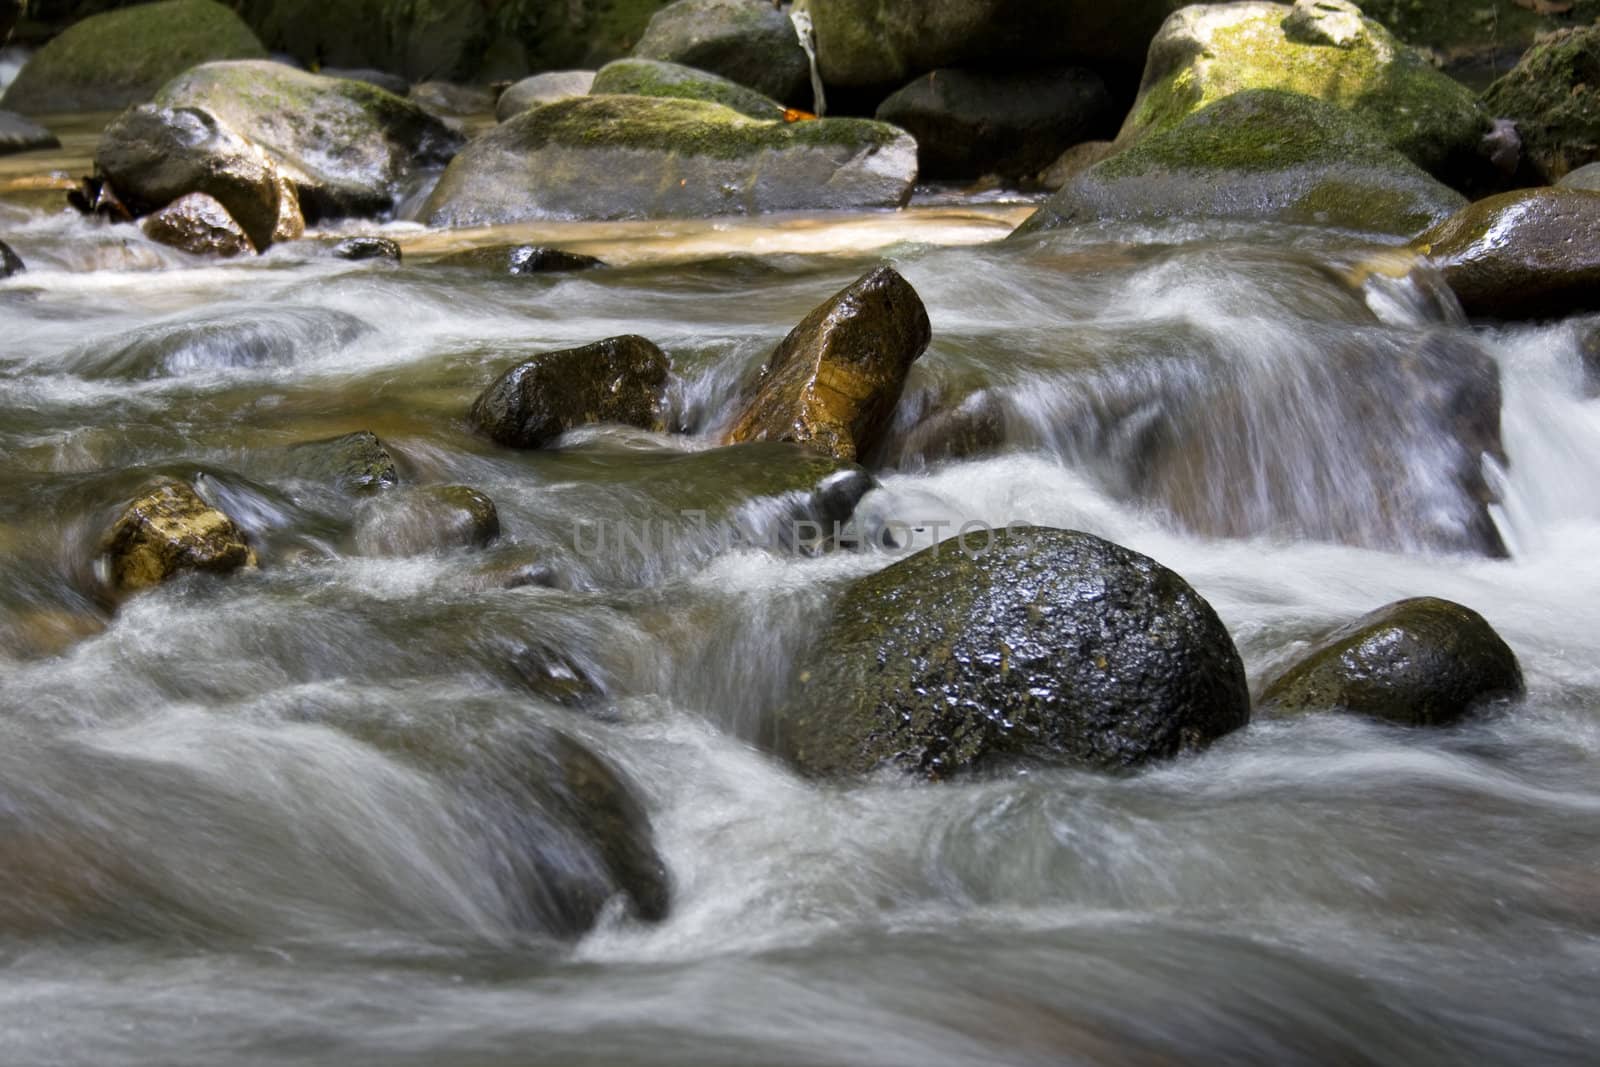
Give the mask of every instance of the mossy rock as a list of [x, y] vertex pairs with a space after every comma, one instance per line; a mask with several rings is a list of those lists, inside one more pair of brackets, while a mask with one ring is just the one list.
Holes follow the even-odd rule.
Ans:
[[1600, 163], [1591, 163], [1565, 174], [1556, 184], [1563, 188], [1600, 193]]
[[633, 334], [604, 340], [579, 348], [544, 353], [508, 369], [477, 398], [469, 416], [474, 425], [497, 443], [518, 448], [538, 448], [550, 444], [563, 433], [580, 426], [609, 423], [648, 428], [657, 425], [670, 365], [666, 354], [646, 339]]
[[1434, 726], [1454, 723], [1488, 700], [1521, 696], [1524, 686], [1520, 665], [1511, 649], [1480, 615], [1462, 605], [1435, 598], [1417, 598], [1390, 604], [1327, 635], [1263, 689], [1260, 711], [1273, 718], [1320, 710], [1342, 711], [1411, 726]]
[[902, 206], [916, 178], [915, 142], [901, 130], [868, 120], [836, 119], [794, 123], [759, 121], [712, 102], [631, 96], [590, 96], [559, 101], [522, 113], [472, 142], [451, 164], [421, 212], [421, 220], [439, 226], [476, 226], [559, 218], [594, 219], [697, 217], [788, 211]]
[[304, 442], [288, 448], [275, 466], [280, 476], [325, 485], [347, 495], [361, 495], [396, 487], [400, 480], [394, 459], [382, 440], [370, 431], [357, 431], [333, 438]]
[[605, 66], [597, 73], [591, 88], [591, 94], [628, 95], [705, 101], [722, 105], [749, 117], [770, 121], [783, 117], [785, 108], [775, 100], [726, 78], [687, 66], [655, 60], [634, 58], [619, 60]]
[[860, 775], [888, 765], [936, 779], [1021, 758], [1120, 771], [1202, 747], [1249, 722], [1249, 701], [1243, 665], [1228, 633], [1209, 605], [1183, 579], [1154, 560], [1086, 533], [1048, 528], [1015, 527], [929, 547], [849, 586], [774, 726], [778, 749], [809, 776]]
[[603, 267], [604, 263], [596, 257], [537, 245], [517, 244], [505, 244], [470, 249], [446, 255], [435, 261], [435, 266], [464, 268], [487, 273], [511, 276], [530, 276], [548, 273], [563, 273], [589, 270]]
[[1515, 120], [1527, 158], [1547, 181], [1556, 181], [1576, 169], [1600, 160], [1600, 26], [1560, 32], [1535, 44], [1512, 70], [1493, 84], [1483, 95], [1484, 105], [1497, 116]]
[[105, 539], [102, 552], [109, 591], [118, 596], [146, 590], [186, 573], [225, 574], [256, 563], [256, 556], [241, 528], [228, 516], [203, 500], [187, 482], [165, 479], [145, 491], [125, 507]]
[[1345, 0], [1302, 0], [1295, 6], [1256, 2], [1189, 6], [1168, 19], [1153, 42], [1139, 95], [1117, 139], [1124, 148], [1151, 134], [1172, 129], [1208, 105], [1244, 90], [1273, 89], [1309, 96], [1351, 112], [1379, 132], [1385, 142], [1424, 169], [1453, 184], [1481, 180], [1476, 173], [1489, 167], [1480, 150], [1491, 119], [1469, 89], [1444, 75]]
[[801, 46], [795, 27], [789, 18], [764, 0], [677, 0], [652, 17], [633, 53], [638, 58], [680, 64], [716, 74], [787, 104], [806, 107], [811, 104], [810, 63]]
[[375, 497], [359, 508], [353, 533], [355, 551], [362, 556], [399, 557], [486, 547], [500, 537], [501, 529], [497, 509], [489, 496], [469, 486], [451, 485], [391, 491]]
[[1447, 218], [1467, 203], [1463, 197], [1438, 182], [1386, 144], [1367, 126], [1341, 109], [1306, 96], [1274, 90], [1246, 90], [1210, 104], [1165, 132], [1155, 133], [1073, 179], [1018, 230], [1023, 235], [1069, 224], [1113, 220], [1224, 218], [1280, 222], [1410, 238]]
[[260, 58], [267, 54], [260, 41], [234, 12], [213, 0], [164, 0], [91, 17], [66, 30], [32, 57], [0, 99], [0, 107], [28, 114], [115, 109], [149, 100], [167, 81], [197, 64], [215, 60]]
[[1594, 22], [1600, 15], [1600, 0], [1560, 0], [1542, 5], [1528, 0], [1357, 0], [1365, 14], [1382, 23], [1408, 44], [1429, 50], [1451, 70], [1468, 77], [1501, 64], [1506, 57], [1516, 58], [1543, 34]]

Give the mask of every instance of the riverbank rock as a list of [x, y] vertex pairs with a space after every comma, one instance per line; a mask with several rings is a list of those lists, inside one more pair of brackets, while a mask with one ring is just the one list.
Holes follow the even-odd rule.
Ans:
[[0, 156], [4, 156], [29, 151], [60, 148], [61, 144], [58, 138], [48, 129], [20, 115], [0, 110]]
[[23, 272], [25, 268], [24, 262], [6, 242], [0, 241], [0, 281]]
[[1600, 194], [1554, 187], [1506, 193], [1477, 202], [1418, 237], [1413, 246], [1431, 258], [1469, 315], [1503, 319], [1544, 318], [1600, 307]]
[[273, 62], [241, 61], [199, 65], [164, 86], [156, 98], [158, 107], [202, 110], [215, 117], [216, 123], [261, 149], [296, 187], [306, 220], [313, 223], [332, 218], [376, 215], [391, 209], [402, 186], [420, 168], [442, 165], [462, 146], [462, 136], [415, 103], [362, 82], [326, 78]]
[[725, 439], [725, 443], [771, 440], [797, 442], [849, 462], [866, 453], [881, 438], [891, 419], [912, 363], [924, 353], [932, 338], [926, 307], [910, 284], [892, 268], [883, 265], [824, 302], [795, 327], [771, 355]]
[[438, 266], [467, 268], [491, 273], [514, 276], [526, 276], [544, 273], [581, 271], [604, 267], [603, 262], [595, 257], [541, 246], [509, 244], [470, 249], [443, 256], [434, 263]]
[[970, 535], [966, 552], [955, 539], [923, 550], [849, 586], [776, 725], [778, 748], [806, 774], [823, 777], [864, 774], [888, 764], [935, 779], [1013, 759], [1064, 761], [1101, 769], [1125, 769], [1201, 747], [1248, 723], [1250, 710], [1244, 667], [1229, 635], [1209, 605], [1182, 578], [1150, 558], [1082, 532], [1015, 526], [992, 536]]
[[141, 225], [143, 232], [154, 241], [192, 254], [225, 258], [256, 253], [257, 249], [240, 225], [217, 200], [203, 193], [192, 193], [182, 197], [145, 219]]
[[589, 95], [597, 72], [584, 70], [546, 72], [523, 79], [506, 89], [497, 100], [495, 110], [497, 119], [503, 122], [534, 107], [560, 100]]
[[1467, 203], [1463, 197], [1438, 182], [1378, 138], [1370, 128], [1337, 107], [1301, 95], [1274, 90], [1246, 90], [1210, 104], [1165, 132], [1155, 133], [1074, 178], [1017, 230], [1022, 235], [1071, 224], [1111, 220], [1152, 221], [1181, 218], [1237, 218], [1335, 228], [1410, 238], [1447, 218]]
[[694, 217], [789, 211], [903, 206], [916, 177], [916, 146], [910, 135], [884, 124], [850, 118], [791, 123], [758, 121], [712, 103], [627, 96], [592, 96], [560, 101], [525, 112], [473, 141], [451, 164], [421, 212], [421, 220], [435, 226], [477, 226], [557, 218], [600, 219]]
[[357, 515], [353, 535], [356, 552], [362, 556], [399, 557], [486, 547], [499, 537], [501, 530], [497, 509], [490, 498], [475, 488], [452, 485], [388, 491], [363, 504]]
[[1404, 600], [1381, 608], [1327, 635], [1262, 691], [1261, 711], [1273, 717], [1319, 710], [1337, 710], [1412, 726], [1434, 726], [1454, 723], [1487, 700], [1520, 696], [1525, 688], [1516, 655], [1479, 614], [1457, 603], [1433, 598]]
[[969, 179], [993, 173], [1008, 178], [1033, 177], [1073, 145], [1109, 134], [1113, 123], [1113, 102], [1103, 80], [1090, 70], [1064, 69], [1001, 74], [953, 69], [931, 71], [894, 93], [879, 105], [875, 118], [910, 132], [917, 142], [921, 175], [927, 178]]
[[0, 98], [0, 107], [28, 114], [117, 109], [149, 100], [163, 84], [194, 65], [214, 60], [264, 58], [267, 52], [249, 28], [228, 8], [211, 0], [162, 0], [93, 16], [71, 26], [32, 57]]
[[673, 63], [636, 58], [616, 61], [603, 67], [596, 75], [591, 90], [594, 95], [628, 95], [675, 99], [699, 100], [722, 105], [751, 118], [773, 121], [782, 117], [785, 109], [782, 104], [750, 88], [712, 73]]
[[1167, 20], [1152, 43], [1140, 93], [1118, 136], [1119, 145], [1128, 146], [1148, 135], [1172, 129], [1205, 106], [1244, 90], [1273, 89], [1310, 96], [1349, 111], [1376, 129], [1388, 145], [1431, 173], [1455, 185], [1487, 165], [1482, 141], [1490, 131], [1490, 117], [1470, 90], [1438, 71], [1347, 0], [1301, 0], [1294, 6], [1259, 2], [1201, 5], [1184, 8]]
[[811, 105], [810, 65], [791, 20], [764, 0], [677, 0], [653, 15], [632, 55], [638, 58], [679, 64], [707, 71], [752, 89], [765, 96], [795, 106]]
[[668, 356], [648, 340], [633, 334], [604, 340], [579, 348], [543, 353], [508, 369], [475, 400], [469, 416], [475, 426], [497, 443], [516, 448], [542, 448], [566, 432], [579, 426], [610, 423], [646, 428], [656, 426], [670, 367]]
[[102, 554], [106, 564], [107, 585], [114, 594], [128, 594], [151, 588], [184, 573], [202, 572], [221, 574], [256, 564], [256, 557], [242, 529], [228, 516], [204, 501], [188, 483], [166, 478], [129, 503], [106, 537]]
[[1600, 161], [1600, 27], [1593, 26], [1558, 33], [1536, 43], [1513, 69], [1484, 92], [1483, 102], [1494, 114], [1515, 120], [1527, 157], [1545, 180], [1554, 182], [1577, 168]]

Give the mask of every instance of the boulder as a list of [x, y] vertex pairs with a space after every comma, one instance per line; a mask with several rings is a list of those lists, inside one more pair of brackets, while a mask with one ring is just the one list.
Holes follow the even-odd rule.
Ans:
[[497, 119], [503, 122], [534, 107], [560, 100], [589, 95], [596, 73], [595, 71], [576, 70], [546, 72], [523, 79], [506, 89], [497, 100], [495, 110]]
[[353, 536], [356, 553], [364, 556], [401, 557], [456, 550], [487, 547], [499, 537], [501, 530], [497, 510], [492, 500], [478, 490], [466, 486], [454, 485], [397, 490], [383, 493], [364, 503], [357, 514]]
[[926, 350], [932, 338], [926, 307], [910, 284], [890, 266], [875, 269], [822, 304], [795, 327], [771, 355], [725, 438], [725, 443], [769, 440], [796, 442], [849, 462], [868, 452], [882, 436], [893, 415], [912, 363]]
[[421, 220], [435, 226], [476, 226], [560, 218], [597, 219], [698, 217], [798, 210], [820, 210], [901, 206], [909, 196], [916, 176], [916, 145], [905, 132], [871, 120], [839, 119], [792, 123], [758, 121], [713, 103], [626, 96], [592, 96], [555, 102], [521, 114], [472, 142], [450, 165], [421, 212]]
[[1073, 179], [1116, 153], [1116, 146], [1112, 141], [1085, 141], [1066, 150], [1038, 175], [1036, 180], [1041, 187], [1052, 192], [1061, 190]]
[[1546, 181], [1555, 181], [1576, 169], [1600, 160], [1600, 25], [1560, 32], [1535, 44], [1511, 71], [1491, 85], [1482, 98], [1486, 107], [1496, 115], [1515, 121], [1528, 160]]
[[307, 221], [378, 214], [391, 209], [400, 190], [417, 169], [445, 164], [462, 144], [462, 136], [416, 104], [362, 82], [326, 78], [277, 63], [253, 62], [205, 63], [163, 86], [155, 101], [161, 108], [196, 109], [210, 113], [219, 125], [261, 149], [295, 185]]
[[638, 58], [680, 64], [717, 74], [783, 103], [802, 107], [811, 105], [810, 65], [791, 19], [765, 0], [677, 0], [653, 15], [632, 55]]
[[1419, 598], [1392, 603], [1328, 634], [1263, 689], [1260, 705], [1263, 714], [1278, 717], [1316, 710], [1337, 710], [1412, 726], [1446, 725], [1457, 721], [1487, 700], [1520, 696], [1525, 688], [1516, 655], [1480, 615], [1462, 605], [1441, 599]]
[[1437, 266], [1469, 315], [1503, 319], [1545, 318], [1600, 307], [1600, 194], [1552, 187], [1506, 193], [1476, 202], [1418, 237], [1413, 245]]
[[1374, 128], [1388, 145], [1450, 184], [1480, 180], [1476, 173], [1488, 168], [1483, 140], [1490, 131], [1490, 117], [1469, 89], [1438, 71], [1346, 0], [1301, 0], [1294, 6], [1261, 2], [1197, 5], [1178, 11], [1164, 23], [1151, 46], [1140, 93], [1118, 136], [1119, 145], [1128, 146], [1151, 134], [1171, 130], [1205, 106], [1244, 90], [1273, 89], [1310, 96], [1349, 111]]
[[192, 193], [178, 199], [144, 220], [141, 227], [146, 236], [157, 242], [193, 254], [226, 258], [246, 254], [254, 254], [258, 251], [240, 225], [216, 199], [203, 193]]
[[1073, 179], [1017, 230], [1024, 235], [1069, 224], [1113, 220], [1159, 221], [1164, 219], [1235, 218], [1336, 228], [1409, 238], [1446, 219], [1466, 203], [1463, 197], [1437, 182], [1343, 110], [1309, 97], [1273, 90], [1247, 90], [1210, 104], [1166, 132], [1154, 133]]
[[102, 546], [103, 573], [112, 594], [127, 594], [150, 588], [182, 574], [200, 572], [221, 574], [256, 564], [256, 557], [242, 529], [228, 516], [204, 501], [188, 483], [165, 478], [129, 503], [113, 525]]
[[436, 261], [437, 266], [459, 267], [505, 275], [522, 276], [545, 273], [582, 271], [605, 266], [597, 257], [542, 246], [508, 244], [469, 249], [444, 256]]
[[443, 81], [428, 81], [411, 86], [407, 94], [408, 99], [435, 115], [447, 118], [464, 118], [490, 114], [495, 110], [496, 99], [490, 91], [479, 87], [462, 85]]
[[194, 65], [210, 61], [264, 57], [266, 53], [259, 40], [231, 10], [213, 0], [164, 0], [88, 17], [72, 26], [33, 56], [0, 98], [0, 107], [28, 114], [117, 109], [149, 100], [163, 84]]
[[783, 117], [785, 110], [782, 104], [745, 86], [714, 74], [677, 64], [647, 59], [623, 59], [607, 65], [596, 74], [591, 90], [594, 95], [629, 95], [675, 99], [699, 100], [722, 105], [752, 118], [773, 121]]
[[24, 261], [17, 255], [11, 247], [4, 242], [0, 240], [0, 281], [25, 271]]
[[277, 466], [276, 474], [295, 480], [328, 486], [345, 495], [354, 496], [397, 487], [400, 480], [394, 459], [382, 440], [370, 431], [359, 431], [332, 438], [299, 443], [286, 450]]
[[349, 261], [382, 260], [399, 264], [403, 259], [402, 249], [397, 242], [389, 238], [367, 235], [348, 238], [338, 242], [329, 250], [333, 257]]
[[1600, 193], [1600, 163], [1591, 163], [1566, 173], [1557, 183], [1557, 187]]
[[583, 347], [543, 353], [509, 368], [475, 400], [469, 416], [474, 425], [497, 443], [516, 448], [545, 447], [567, 431], [585, 425], [609, 423], [648, 428], [658, 425], [670, 365], [667, 355], [649, 341], [634, 334], [606, 339]]
[[847, 587], [775, 725], [778, 749], [809, 776], [860, 775], [888, 765], [934, 779], [1017, 759], [1057, 761], [1120, 771], [1199, 748], [1248, 723], [1251, 708], [1243, 664], [1226, 629], [1206, 601], [1175, 573], [1136, 552], [1079, 531], [1014, 526], [933, 545]]
[[1113, 102], [1103, 80], [1091, 71], [1070, 68], [1005, 74], [953, 69], [936, 70], [920, 77], [886, 99], [877, 109], [876, 119], [909, 131], [917, 142], [921, 175], [928, 178], [968, 179], [990, 174], [1011, 178], [1033, 177], [1073, 145], [1111, 133]]
[[60, 148], [61, 144], [58, 138], [48, 129], [20, 115], [10, 112], [0, 111], [0, 156], [4, 156], [29, 151]]

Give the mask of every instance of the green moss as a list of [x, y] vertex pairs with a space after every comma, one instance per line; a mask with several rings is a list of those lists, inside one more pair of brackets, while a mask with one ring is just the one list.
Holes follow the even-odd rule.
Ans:
[[1516, 120], [1529, 157], [1549, 181], [1558, 180], [1570, 171], [1600, 159], [1600, 27], [1590, 27], [1554, 35], [1532, 48], [1512, 71], [1494, 83], [1483, 96], [1486, 106], [1496, 115]]
[[626, 95], [707, 101], [727, 107], [750, 117], [770, 121], [782, 116], [784, 109], [782, 105], [758, 92], [716, 75], [678, 64], [644, 59], [624, 59], [609, 64], [598, 72], [591, 90], [592, 95]]
[[[1527, 47], [1538, 34], [1557, 28], [1561, 23], [1554, 18], [1542, 16], [1515, 0], [1355, 0], [1367, 15], [1381, 22], [1408, 44], [1446, 51], [1514, 51]], [[1600, 16], [1600, 0], [1576, 0], [1566, 19], [1580, 23], [1589, 22]]]

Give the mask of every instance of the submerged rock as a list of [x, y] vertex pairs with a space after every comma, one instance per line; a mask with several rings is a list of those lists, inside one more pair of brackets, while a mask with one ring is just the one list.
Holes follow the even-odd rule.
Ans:
[[515, 245], [509, 244], [470, 249], [447, 255], [436, 261], [438, 266], [462, 267], [515, 276], [555, 272], [583, 271], [605, 266], [597, 257], [534, 245]]
[[712, 73], [673, 63], [634, 58], [615, 61], [602, 68], [596, 75], [591, 90], [594, 95], [628, 95], [670, 99], [700, 100], [724, 106], [752, 118], [773, 121], [784, 116], [784, 106], [773, 99], [747, 87]]
[[20, 115], [0, 110], [0, 156], [36, 150], [60, 148], [61, 144], [58, 138], [48, 129]]
[[1230, 637], [1210, 606], [1181, 577], [1145, 556], [1082, 532], [1015, 526], [990, 537], [979, 534], [926, 549], [848, 587], [776, 726], [779, 749], [805, 773], [823, 777], [862, 774], [889, 764], [933, 779], [1019, 757], [1063, 761], [1104, 769], [1125, 769], [1203, 746], [1249, 722], [1249, 700], [1243, 665]]
[[710, 102], [624, 96], [592, 96], [555, 102], [523, 113], [472, 142], [449, 167], [420, 214], [432, 226], [474, 226], [557, 218], [695, 217], [769, 212], [900, 206], [909, 196], [916, 173], [915, 141], [901, 130], [867, 120], [839, 119], [791, 123], [758, 121]]
[[1477, 202], [1415, 239], [1415, 247], [1430, 257], [1470, 315], [1507, 319], [1550, 317], [1600, 307], [1600, 194], [1554, 187], [1506, 193]]
[[1435, 598], [1408, 599], [1383, 607], [1327, 635], [1262, 691], [1261, 711], [1276, 717], [1317, 710], [1338, 710], [1413, 726], [1437, 726], [1455, 722], [1489, 699], [1521, 696], [1524, 681], [1515, 654], [1479, 614], [1459, 604]]
[[154, 241], [192, 254], [216, 256], [224, 258], [256, 253], [256, 248], [240, 225], [216, 199], [203, 193], [192, 193], [180, 198], [144, 220], [141, 227], [144, 233]]
[[578, 348], [542, 353], [509, 369], [485, 390], [473, 404], [469, 417], [477, 428], [499, 444], [520, 448], [538, 448], [549, 444], [564, 433], [579, 426], [610, 423], [646, 428], [656, 426], [670, 367], [667, 355], [645, 338], [627, 334]]
[[495, 112], [498, 120], [504, 122], [534, 107], [560, 100], [589, 95], [597, 72], [588, 70], [570, 71], [552, 71], [534, 75], [517, 82], [502, 93], [496, 103]]
[[892, 268], [885, 266], [872, 271], [825, 302], [794, 328], [768, 359], [767, 364], [726, 438], [726, 443], [769, 440], [797, 442], [844, 460], [853, 460], [869, 451], [887, 428], [911, 365], [926, 349], [931, 340], [931, 327], [923, 302], [908, 282]]
[[402, 262], [403, 256], [400, 245], [393, 239], [375, 236], [359, 236], [340, 241], [331, 248], [330, 254], [336, 258], [352, 261], [384, 260], [396, 263]]
[[1514, 120], [1529, 160], [1546, 181], [1554, 181], [1583, 166], [1600, 161], [1600, 27], [1591, 26], [1557, 33], [1536, 43], [1510, 72], [1495, 82], [1484, 94], [1484, 105], [1496, 115]]
[[791, 20], [764, 0], [677, 0], [653, 15], [633, 53], [638, 58], [680, 64], [716, 74], [787, 104], [799, 106], [811, 103], [810, 65]]
[[369, 431], [359, 431], [328, 439], [300, 443], [286, 450], [277, 469], [286, 477], [328, 485], [347, 495], [363, 494], [396, 487], [400, 479], [394, 459], [380, 438]]
[[496, 98], [487, 89], [441, 81], [426, 81], [410, 87], [406, 95], [408, 99], [435, 115], [448, 118], [463, 118], [491, 114], [495, 111]]
[[152, 487], [128, 504], [107, 535], [102, 549], [107, 585], [112, 593], [120, 595], [148, 589], [180, 575], [193, 572], [226, 573], [257, 563], [244, 532], [231, 518], [204, 501], [188, 483], [167, 479]]
[[992, 173], [1011, 178], [1032, 177], [1073, 145], [1110, 132], [1113, 102], [1103, 80], [1091, 71], [1068, 68], [1003, 74], [953, 69], [933, 70], [890, 96], [877, 108], [876, 119], [909, 131], [917, 141], [921, 175], [930, 178], [973, 178]]
[[491, 498], [471, 487], [454, 485], [400, 490], [382, 494], [365, 504], [357, 514], [354, 536], [356, 552], [366, 556], [401, 557], [463, 549], [488, 547], [501, 533], [497, 510]]
[[11, 247], [4, 242], [0, 240], [0, 281], [25, 271], [24, 261], [17, 255]]
[[65, 30], [31, 58], [0, 98], [0, 107], [28, 114], [110, 110], [149, 100], [164, 83], [192, 66], [211, 60], [264, 58], [267, 53], [250, 29], [228, 8], [211, 0], [161, 0], [89, 17]]
[[1074, 178], [1017, 231], [1023, 235], [1070, 224], [1112, 220], [1152, 221], [1181, 218], [1233, 218], [1274, 221], [1410, 237], [1449, 217], [1467, 201], [1435, 180], [1380, 140], [1368, 127], [1339, 108], [1305, 96], [1273, 90], [1247, 90], [1210, 104], [1165, 132], [1155, 133]]

